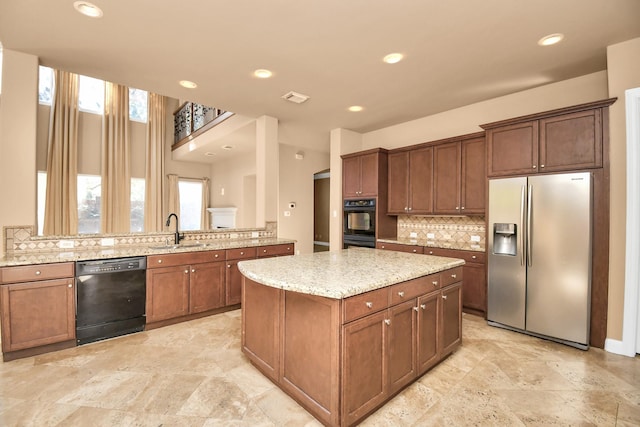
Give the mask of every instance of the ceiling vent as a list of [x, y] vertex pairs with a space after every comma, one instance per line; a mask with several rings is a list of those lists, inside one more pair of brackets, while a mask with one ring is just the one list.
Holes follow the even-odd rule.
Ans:
[[294, 103], [300, 104], [308, 100], [309, 96], [304, 95], [293, 91], [290, 92], [282, 96], [281, 98]]

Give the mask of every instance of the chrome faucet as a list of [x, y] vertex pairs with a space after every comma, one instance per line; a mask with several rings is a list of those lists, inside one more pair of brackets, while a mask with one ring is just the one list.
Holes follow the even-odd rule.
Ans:
[[174, 217], [175, 217], [176, 230], [174, 234], [174, 242], [176, 245], [180, 243], [180, 240], [184, 239], [184, 235], [181, 235], [178, 230], [179, 224], [178, 216], [174, 213], [170, 213], [167, 219], [166, 224], [167, 228], [170, 224], [172, 215]]

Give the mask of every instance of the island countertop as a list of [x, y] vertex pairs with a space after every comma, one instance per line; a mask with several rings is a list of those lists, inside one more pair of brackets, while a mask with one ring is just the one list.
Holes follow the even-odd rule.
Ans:
[[357, 295], [394, 284], [450, 269], [465, 264], [464, 260], [459, 259], [363, 248], [352, 248], [339, 251], [326, 252], [239, 262], [238, 266], [243, 275], [260, 284], [284, 290], [337, 299], [341, 299]]

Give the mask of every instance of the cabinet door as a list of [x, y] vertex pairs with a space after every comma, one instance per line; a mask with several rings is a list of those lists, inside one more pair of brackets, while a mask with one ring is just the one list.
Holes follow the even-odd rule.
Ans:
[[359, 196], [360, 188], [360, 157], [351, 157], [343, 159], [343, 197], [346, 198]]
[[461, 188], [461, 213], [466, 214], [481, 214], [485, 213], [486, 173], [486, 146], [484, 137], [475, 139], [467, 140], [461, 142], [461, 159], [462, 163]]
[[441, 293], [441, 309], [440, 338], [441, 348], [440, 357], [442, 358], [452, 352], [461, 342], [462, 335], [461, 324], [462, 292], [461, 281], [443, 289]]
[[385, 400], [388, 395], [387, 390], [387, 380], [388, 376], [386, 371], [387, 361], [387, 326], [384, 322], [388, 311], [383, 311], [345, 325], [343, 329], [343, 360], [342, 383], [343, 390], [342, 401], [342, 425], [351, 425]]
[[389, 353], [388, 360], [388, 366], [390, 393], [393, 393], [399, 390], [414, 379], [416, 375], [416, 311], [415, 309], [417, 300], [413, 299], [394, 306], [389, 309], [388, 329], [389, 343], [388, 349]]
[[360, 196], [374, 197], [378, 195], [378, 153], [373, 153], [360, 156], [361, 161], [360, 168], [360, 177], [361, 181], [360, 186]]
[[440, 292], [434, 292], [418, 298], [417, 335], [417, 374], [421, 375], [437, 363], [439, 359], [438, 346], [438, 335], [440, 314], [438, 302], [440, 298]]
[[226, 261], [226, 305], [230, 305], [237, 304], [241, 302], [242, 276], [237, 265], [240, 260], [236, 260], [232, 261]]
[[190, 268], [186, 265], [179, 266], [147, 269], [147, 280], [146, 311], [147, 323], [179, 317], [188, 314], [189, 308], [189, 284]]
[[464, 279], [463, 281], [462, 304], [465, 309], [469, 309], [477, 314], [486, 315], [486, 269], [484, 264], [476, 264], [468, 263], [463, 266], [463, 273]]
[[540, 171], [560, 171], [602, 167], [602, 134], [601, 109], [596, 109], [544, 119], [540, 120]]
[[429, 214], [433, 212], [433, 147], [409, 151], [409, 213], [416, 214]]
[[73, 279], [58, 279], [52, 280], [5, 285], [1, 286], [2, 304], [2, 352], [8, 352], [46, 345], [75, 339], [75, 325], [74, 290]]
[[528, 174], [537, 172], [538, 158], [538, 121], [531, 121], [487, 130], [486, 134], [487, 140], [487, 154], [488, 176], [498, 176]]
[[388, 214], [406, 214], [408, 210], [409, 166], [409, 156], [408, 152], [391, 153], [388, 157]]
[[189, 296], [189, 313], [197, 313], [221, 307], [225, 305], [225, 275], [226, 265], [222, 262], [212, 262], [210, 263], [196, 264], [190, 266]]
[[434, 147], [434, 213], [439, 214], [458, 214], [460, 210], [460, 162], [460, 142], [456, 142], [439, 145]]

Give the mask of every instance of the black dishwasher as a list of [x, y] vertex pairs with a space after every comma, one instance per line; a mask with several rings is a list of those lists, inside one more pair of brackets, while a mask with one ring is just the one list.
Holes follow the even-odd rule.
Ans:
[[85, 261], [76, 261], [76, 339], [78, 345], [84, 344], [104, 339], [144, 330], [145, 322], [146, 287], [146, 257], [131, 257], [126, 258]]

